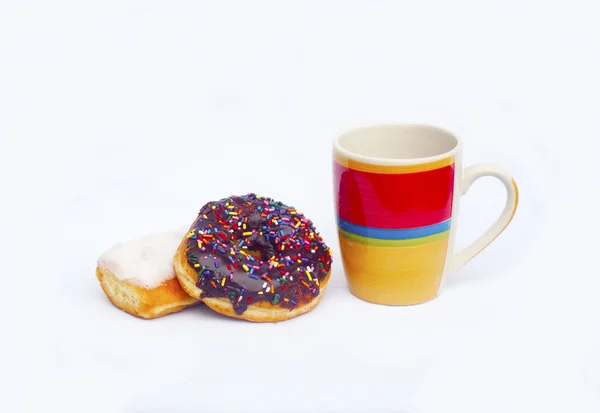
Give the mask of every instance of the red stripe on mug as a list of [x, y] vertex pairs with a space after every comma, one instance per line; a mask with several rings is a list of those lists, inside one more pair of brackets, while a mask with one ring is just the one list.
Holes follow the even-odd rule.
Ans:
[[336, 211], [339, 217], [348, 222], [359, 225], [376, 228], [404, 229], [413, 228], [437, 224], [450, 218], [452, 213], [452, 206], [454, 179], [454, 164], [437, 169], [422, 172], [398, 174], [383, 174], [353, 170], [334, 162], [334, 180], [336, 199]]

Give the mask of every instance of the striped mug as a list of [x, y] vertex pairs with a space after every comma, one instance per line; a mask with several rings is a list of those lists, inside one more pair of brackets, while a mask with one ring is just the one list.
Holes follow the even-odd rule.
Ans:
[[[413, 124], [395, 124], [364, 127], [352, 130], [333, 140], [333, 167], [335, 208], [342, 261], [349, 289], [355, 296], [369, 302], [387, 305], [410, 305], [429, 301], [437, 296], [448, 273], [456, 271], [491, 243], [510, 223], [517, 207], [518, 191], [515, 181], [504, 168], [490, 164], [476, 164], [463, 169], [461, 163], [461, 146], [459, 140], [450, 133], [433, 126]], [[465, 194], [474, 181], [483, 176], [497, 177], [506, 186], [507, 196], [505, 208], [498, 219], [480, 238], [458, 253], [454, 253], [453, 246], [460, 197]]]

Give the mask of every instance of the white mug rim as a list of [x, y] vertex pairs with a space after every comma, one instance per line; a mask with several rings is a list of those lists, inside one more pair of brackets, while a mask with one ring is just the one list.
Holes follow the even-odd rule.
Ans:
[[[333, 147], [336, 152], [347, 158], [370, 164], [396, 166], [429, 163], [455, 156], [461, 146], [461, 141], [457, 136], [447, 130], [437, 126], [425, 123], [380, 123], [360, 126], [347, 130], [333, 138]], [[410, 128], [417, 129], [427, 129], [454, 139], [455, 143], [452, 149], [441, 154], [425, 157], [403, 158], [384, 158], [365, 155], [347, 150], [340, 145], [340, 139], [348, 134], [368, 130], [384, 129], [385, 128], [391, 128], [406, 129]]]

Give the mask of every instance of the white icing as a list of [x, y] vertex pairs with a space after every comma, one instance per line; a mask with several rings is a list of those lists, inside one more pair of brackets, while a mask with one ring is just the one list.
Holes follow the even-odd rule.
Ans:
[[165, 281], [175, 277], [172, 261], [177, 249], [187, 232], [188, 227], [183, 227], [171, 231], [148, 235], [125, 241], [110, 248], [101, 255], [98, 260], [98, 266], [105, 268], [114, 274], [118, 279], [148, 288], [155, 288]]

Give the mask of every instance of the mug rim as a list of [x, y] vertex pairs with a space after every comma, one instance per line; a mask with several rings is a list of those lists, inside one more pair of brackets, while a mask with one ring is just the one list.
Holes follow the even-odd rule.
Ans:
[[[445, 129], [431, 124], [423, 123], [380, 123], [360, 126], [350, 129], [334, 137], [332, 141], [334, 150], [344, 157], [362, 162], [377, 165], [386, 165], [395, 166], [419, 164], [433, 162], [455, 156], [461, 147], [461, 141], [457, 136]], [[391, 128], [406, 129], [410, 128], [417, 129], [426, 129], [434, 131], [454, 139], [455, 143], [452, 149], [441, 154], [424, 157], [404, 158], [384, 158], [365, 155], [349, 151], [341, 146], [339, 140], [343, 137], [349, 134], [361, 131], [382, 129], [384, 128]]]

